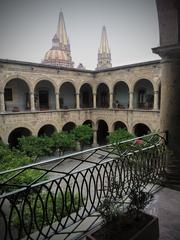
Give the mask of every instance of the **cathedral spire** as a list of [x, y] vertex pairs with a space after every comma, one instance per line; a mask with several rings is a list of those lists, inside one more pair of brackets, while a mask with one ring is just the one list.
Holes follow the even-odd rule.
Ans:
[[66, 30], [65, 25], [65, 23], [62, 10], [61, 10], [59, 14], [58, 24], [57, 27], [57, 31], [52, 40], [52, 48], [48, 51], [46, 53], [43, 61], [41, 61], [45, 64], [48, 64], [57, 66], [68, 67], [72, 68], [74, 64], [71, 57], [71, 53], [69, 41]]
[[59, 14], [59, 18], [57, 28], [57, 35], [59, 39], [60, 44], [64, 45], [68, 45], [69, 43], [69, 42], [66, 30], [64, 18], [62, 10], [61, 10]]
[[97, 69], [103, 69], [112, 67], [111, 60], [111, 54], [108, 42], [106, 28], [107, 27], [103, 26], [101, 38], [100, 46], [98, 50], [98, 62], [96, 70]]

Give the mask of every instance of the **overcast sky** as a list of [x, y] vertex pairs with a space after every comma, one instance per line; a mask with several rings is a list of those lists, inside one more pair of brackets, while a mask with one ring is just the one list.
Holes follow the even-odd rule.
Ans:
[[51, 41], [56, 31], [59, 12], [62, 7], [64, 15], [67, 33], [69, 37], [72, 57], [76, 67], [81, 62], [88, 69], [94, 69], [97, 64], [97, 53], [100, 42], [102, 27], [105, 24], [107, 31], [109, 45], [111, 49], [112, 62], [113, 66], [117, 66], [139, 62], [153, 60], [159, 57], [152, 53], [151, 48], [155, 47], [159, 45], [159, 39], [157, 13], [155, 0], [64, 0], [0, 0], [0, 58], [19, 60], [39, 63], [44, 58], [45, 52], [51, 48], [52, 43]]

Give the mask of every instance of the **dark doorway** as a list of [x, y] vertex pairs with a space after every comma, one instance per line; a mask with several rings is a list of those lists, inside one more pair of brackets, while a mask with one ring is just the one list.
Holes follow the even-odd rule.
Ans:
[[12, 131], [9, 136], [8, 141], [10, 148], [18, 148], [19, 144], [19, 143], [18, 139], [22, 137], [23, 136], [30, 136], [31, 134], [30, 130], [29, 129], [20, 127], [21, 128], [17, 128]]
[[56, 130], [54, 126], [52, 125], [46, 125], [42, 127], [41, 127], [38, 133], [38, 136], [51, 136]]
[[134, 132], [137, 137], [138, 137], [149, 134], [151, 132], [148, 126], [144, 124], [140, 123], [138, 124], [136, 124], [134, 128]]
[[106, 138], [108, 135], [108, 128], [107, 124], [104, 120], [100, 120], [98, 123], [97, 138], [97, 142], [99, 145], [103, 145], [107, 144], [107, 140]]

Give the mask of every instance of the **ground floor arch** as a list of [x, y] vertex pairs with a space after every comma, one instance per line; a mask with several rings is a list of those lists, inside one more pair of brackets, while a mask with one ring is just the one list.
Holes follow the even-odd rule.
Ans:
[[9, 145], [11, 148], [16, 147], [14, 148], [18, 148], [19, 143], [18, 139], [22, 137], [23, 136], [31, 136], [32, 134], [30, 130], [26, 128], [22, 127], [20, 127], [15, 129], [9, 134], [8, 141]]
[[107, 144], [107, 140], [106, 138], [108, 135], [108, 127], [107, 123], [103, 120], [99, 120], [98, 122], [97, 135], [97, 142], [99, 145], [103, 145]]
[[53, 125], [49, 124], [47, 125], [45, 125], [40, 128], [38, 132], [38, 136], [51, 136], [56, 130], [56, 129]]
[[70, 132], [71, 131], [76, 127], [76, 124], [73, 122], [69, 122], [67, 123], [63, 126], [62, 131]]
[[[89, 125], [92, 129], [93, 127], [93, 122], [91, 120], [88, 120], [84, 121], [83, 125]], [[93, 143], [93, 135], [90, 141], [90, 145], [94, 144]]]
[[113, 125], [113, 129], [114, 131], [119, 129], [123, 129], [127, 130], [127, 128], [126, 124], [121, 121], [116, 121]]
[[151, 131], [149, 127], [145, 124], [141, 123], [139, 123], [135, 125], [134, 128], [134, 134], [138, 137], [149, 134]]

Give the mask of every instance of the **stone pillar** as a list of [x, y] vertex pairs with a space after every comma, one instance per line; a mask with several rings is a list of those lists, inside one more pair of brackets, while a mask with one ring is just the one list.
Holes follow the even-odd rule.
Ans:
[[113, 93], [110, 93], [110, 97], [109, 108], [113, 108]]
[[0, 92], [0, 112], [5, 112], [5, 105], [4, 96], [4, 92]]
[[59, 92], [57, 92], [56, 95], [56, 110], [59, 110], [60, 109], [59, 98]]
[[96, 108], [96, 93], [93, 93], [93, 108]]
[[158, 110], [158, 91], [154, 91], [154, 104], [153, 108], [154, 110]]
[[79, 109], [80, 107], [80, 100], [79, 97], [80, 99], [80, 94], [78, 93], [76, 93], [76, 109]]
[[168, 156], [167, 175], [167, 182], [171, 184], [176, 184], [180, 185], [180, 44], [175, 45], [166, 46], [153, 49], [154, 52], [159, 54], [162, 58], [161, 65], [161, 100], [160, 123], [161, 131], [163, 132], [167, 131], [168, 135], [168, 139], [167, 145], [170, 152]]
[[133, 109], [133, 100], [134, 92], [129, 92], [129, 109]]
[[30, 101], [31, 111], [35, 111], [35, 105], [34, 96], [34, 92], [31, 92], [30, 95]]
[[97, 129], [94, 129], [93, 132], [93, 142], [92, 146], [95, 147], [97, 147]]

